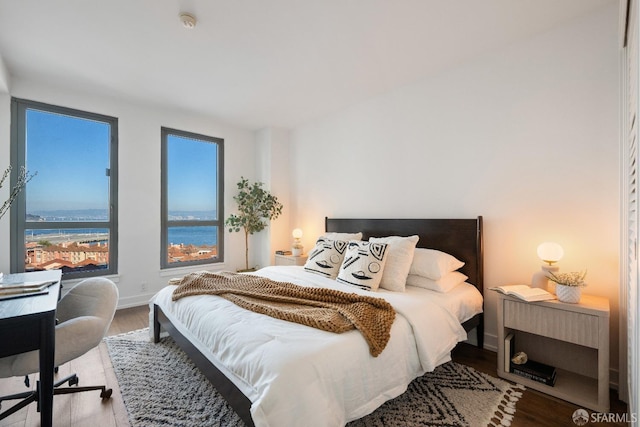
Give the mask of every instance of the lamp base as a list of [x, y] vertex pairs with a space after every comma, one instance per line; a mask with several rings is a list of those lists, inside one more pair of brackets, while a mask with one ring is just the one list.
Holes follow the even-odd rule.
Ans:
[[[548, 272], [555, 272], [559, 271], [559, 267], [556, 266], [542, 265], [541, 270], [535, 273], [532, 278], [531, 286], [536, 288], [540, 288], [548, 291], [555, 294], [555, 286], [549, 286]], [[554, 289], [549, 289], [552, 287]]]
[[293, 248], [292, 249], [292, 256], [298, 257], [302, 255], [303, 251], [303, 248], [301, 247], [297, 248], [295, 247]]

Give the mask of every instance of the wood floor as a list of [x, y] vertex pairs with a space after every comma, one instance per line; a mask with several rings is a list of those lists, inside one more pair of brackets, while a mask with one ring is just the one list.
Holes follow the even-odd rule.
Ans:
[[[129, 426], [126, 409], [118, 389], [114, 372], [104, 342], [98, 347], [79, 358], [61, 367], [57, 378], [62, 378], [65, 374], [76, 372], [80, 379], [80, 385], [106, 384], [114, 389], [112, 398], [103, 402], [99, 397], [99, 391], [54, 396], [54, 427], [72, 427], [125, 427]], [[566, 426], [573, 426], [571, 415], [579, 407], [528, 389], [518, 403], [516, 415], [512, 423], [513, 427]], [[490, 351], [478, 349], [469, 345], [461, 344], [453, 351], [453, 360], [471, 366], [482, 372], [496, 376], [496, 354]], [[114, 335], [148, 326], [148, 306], [118, 310], [109, 330], [109, 335]], [[39, 426], [39, 415], [34, 404], [32, 404], [0, 422], [0, 427], [24, 427]], [[0, 379], [0, 396], [27, 390], [21, 378]], [[611, 401], [611, 412], [622, 413], [626, 412], [626, 405], [618, 400], [616, 394], [612, 390]], [[30, 378], [32, 387], [36, 379], [31, 374]], [[11, 405], [5, 402], [3, 409]], [[620, 423], [608, 425], [627, 425]]]

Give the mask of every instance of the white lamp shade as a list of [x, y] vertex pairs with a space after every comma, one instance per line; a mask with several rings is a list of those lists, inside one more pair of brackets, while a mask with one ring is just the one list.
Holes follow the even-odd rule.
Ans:
[[544, 261], [550, 264], [559, 261], [563, 257], [564, 253], [563, 248], [559, 244], [552, 242], [544, 242], [538, 246], [537, 251], [538, 257]]
[[292, 231], [292, 236], [297, 239], [299, 239], [303, 236], [303, 232], [301, 229], [297, 228]]

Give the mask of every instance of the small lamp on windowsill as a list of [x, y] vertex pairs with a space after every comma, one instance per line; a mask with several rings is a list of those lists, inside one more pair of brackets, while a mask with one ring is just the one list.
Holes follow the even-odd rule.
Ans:
[[564, 253], [563, 249], [559, 244], [552, 242], [544, 242], [538, 246], [537, 253], [540, 259], [548, 265], [541, 265], [541, 270], [535, 273], [532, 278], [532, 287], [542, 288], [549, 291], [553, 290], [547, 289], [549, 280], [548, 275], [549, 272], [555, 272], [559, 271], [559, 267], [552, 265], [563, 257]]
[[294, 238], [294, 242], [292, 246], [292, 255], [298, 257], [296, 256], [301, 256], [303, 252], [303, 245], [302, 245], [300, 240], [303, 235], [303, 233], [301, 229], [297, 228], [293, 230], [292, 235]]

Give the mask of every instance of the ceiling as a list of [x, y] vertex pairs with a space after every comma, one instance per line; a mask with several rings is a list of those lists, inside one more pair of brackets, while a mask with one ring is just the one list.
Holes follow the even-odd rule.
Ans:
[[[224, 122], [250, 129], [259, 129], [267, 126], [290, 128], [455, 66], [482, 54], [541, 32], [619, 0], [107, 0], [0, 0], [0, 56], [11, 75], [76, 89], [98, 95], [129, 99], [133, 102], [155, 105], [166, 105], [205, 114]], [[180, 12], [189, 12], [197, 18], [197, 26], [191, 30], [185, 29], [179, 18]]]

